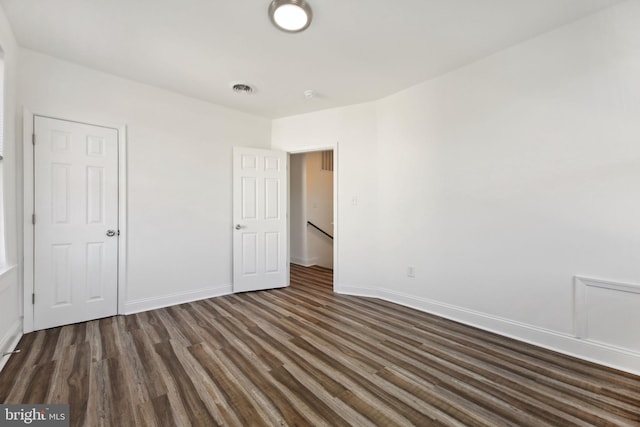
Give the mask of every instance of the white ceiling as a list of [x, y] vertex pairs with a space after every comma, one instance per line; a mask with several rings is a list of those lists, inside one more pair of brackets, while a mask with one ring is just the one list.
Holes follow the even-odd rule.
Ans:
[[[274, 118], [373, 100], [437, 76], [613, 4], [620, 0], [309, 0], [315, 19], [304, 33], [290, 34], [276, 30], [269, 21], [267, 10], [270, 0], [0, 0], [21, 46], [113, 74], [268, 118]], [[230, 89], [230, 82], [246, 81], [258, 89], [250, 96], [234, 94]], [[319, 96], [310, 100], [304, 99], [303, 92], [312, 88]]]

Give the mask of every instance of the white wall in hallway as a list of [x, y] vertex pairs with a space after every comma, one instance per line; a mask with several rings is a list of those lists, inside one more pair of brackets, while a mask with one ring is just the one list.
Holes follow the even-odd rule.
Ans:
[[270, 140], [271, 121], [99, 72], [28, 50], [20, 49], [20, 72], [19, 106], [28, 108], [31, 112], [93, 123], [127, 125], [128, 153], [128, 260], [127, 309], [132, 311], [231, 291], [232, 193], [232, 146], [268, 148]]
[[[333, 236], [333, 171], [322, 170], [322, 151], [306, 152], [306, 192], [307, 198], [306, 203], [307, 221], [311, 222], [327, 233]], [[309, 258], [314, 259], [316, 265], [328, 268], [333, 268], [333, 241], [312, 227], [306, 227], [308, 251]]]
[[307, 248], [306, 203], [306, 153], [291, 154], [289, 158], [290, 186], [290, 260], [294, 263], [306, 266], [310, 265]]

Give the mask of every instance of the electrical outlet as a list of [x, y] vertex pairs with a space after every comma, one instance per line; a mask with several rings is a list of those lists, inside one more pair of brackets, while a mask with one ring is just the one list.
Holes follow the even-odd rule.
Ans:
[[356, 196], [352, 197], [352, 204], [353, 206], [357, 206], [358, 204], [358, 198], [359, 197]]
[[407, 276], [411, 278], [415, 278], [415, 272], [414, 267], [410, 266], [408, 267], [407, 268]]

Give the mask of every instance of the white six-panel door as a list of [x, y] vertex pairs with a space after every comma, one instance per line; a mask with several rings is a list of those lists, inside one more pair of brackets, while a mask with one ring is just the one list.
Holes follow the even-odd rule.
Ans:
[[34, 122], [35, 144], [34, 149], [35, 215], [34, 244], [34, 329], [41, 329], [114, 315], [117, 313], [118, 205], [118, 133], [114, 129], [36, 116]]
[[241, 292], [288, 286], [287, 257], [288, 238], [287, 233], [287, 157], [285, 152], [235, 147], [233, 163], [234, 178], [233, 183], [233, 216], [234, 220], [233, 253], [233, 292]]

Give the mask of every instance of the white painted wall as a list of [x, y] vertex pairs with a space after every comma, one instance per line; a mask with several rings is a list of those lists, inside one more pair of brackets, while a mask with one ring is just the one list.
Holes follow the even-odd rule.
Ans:
[[128, 213], [126, 311], [131, 312], [230, 292], [232, 279], [232, 146], [269, 147], [271, 125], [269, 120], [249, 115], [106, 74], [27, 50], [20, 49], [21, 68], [18, 104], [36, 114], [44, 114], [92, 123], [126, 125], [128, 146]]
[[[609, 365], [640, 373], [640, 355], [631, 343], [618, 350], [607, 343], [576, 339], [573, 333], [573, 276], [577, 274], [630, 284], [640, 284], [640, 197], [640, 79], [640, 2], [629, 2], [563, 27], [441, 77], [373, 103], [276, 120], [273, 124], [273, 146], [284, 148], [340, 140], [339, 222], [340, 244], [338, 260], [344, 271], [336, 286], [337, 291], [378, 296]], [[416, 278], [406, 277], [407, 266], [415, 267]], [[624, 320], [625, 313], [615, 313], [611, 324]], [[359, 205], [351, 205], [352, 197], [358, 197]]]
[[[433, 307], [419, 298], [460, 308], [456, 315], [494, 328], [470, 311], [562, 334], [573, 335], [573, 276], [577, 274], [623, 282], [640, 283], [640, 232], [637, 223], [640, 216], [640, 144], [640, 87], [639, 2], [629, 2], [542, 36], [430, 82], [379, 101], [379, 156], [386, 164], [380, 169], [380, 239], [395, 244], [379, 246], [385, 292], [411, 296], [417, 306]], [[416, 266], [416, 279], [404, 277], [407, 265]], [[633, 368], [640, 371], [639, 358]], [[394, 224], [412, 224], [401, 228]]]
[[289, 155], [289, 173], [290, 191], [289, 195], [290, 213], [290, 261], [296, 264], [307, 266], [310, 265], [308, 258], [306, 220], [307, 213], [306, 194], [306, 154], [302, 153]]
[[[322, 151], [306, 152], [306, 209], [307, 215], [306, 220], [311, 222], [329, 234], [333, 236], [333, 172], [322, 170]], [[333, 268], [333, 241], [309, 225], [306, 229], [307, 237], [308, 257], [313, 260], [315, 265], [327, 268]]]
[[[573, 274], [579, 273], [623, 281], [640, 282], [640, 230], [637, 225], [640, 214], [640, 198], [636, 197], [640, 180], [640, 87], [639, 1], [597, 15], [498, 54], [436, 80], [417, 86], [379, 102], [379, 154], [387, 166], [379, 168], [381, 198], [386, 201], [380, 217], [383, 242], [396, 238], [402, 245], [381, 247], [384, 262], [383, 278], [396, 284], [396, 291], [425, 295], [436, 300], [567, 333], [572, 331], [571, 306]], [[417, 265], [415, 281], [403, 277], [407, 264]], [[393, 227], [391, 222], [415, 225], [411, 227]]]
[[272, 129], [272, 148], [288, 151], [308, 151], [325, 149], [337, 143], [338, 148], [334, 153], [334, 168], [337, 167], [338, 191], [337, 197], [339, 206], [334, 232], [340, 236], [334, 243], [334, 249], [338, 254], [339, 266], [335, 266], [339, 275], [335, 277], [336, 283], [333, 288], [340, 292], [340, 286], [368, 286], [379, 283], [376, 275], [377, 253], [372, 249], [376, 247], [377, 207], [378, 202], [376, 164], [376, 106], [372, 103], [368, 103], [275, 120]]
[[[22, 327], [21, 316], [22, 308], [19, 270], [16, 264], [20, 258], [18, 254], [19, 206], [17, 187], [19, 180], [16, 166], [22, 163], [16, 145], [16, 128], [15, 109], [17, 68], [17, 44], [3, 10], [0, 6], [0, 46], [2, 50], [5, 69], [4, 76], [4, 103], [3, 110], [4, 130], [3, 134], [4, 148], [4, 158], [1, 162], [3, 175], [0, 181], [2, 186], [0, 208], [4, 205], [4, 215], [0, 215], [1, 220], [4, 216], [5, 253], [5, 259], [0, 268], [0, 354], [13, 350], [21, 335]], [[6, 362], [6, 358], [0, 358], [0, 370]]]

